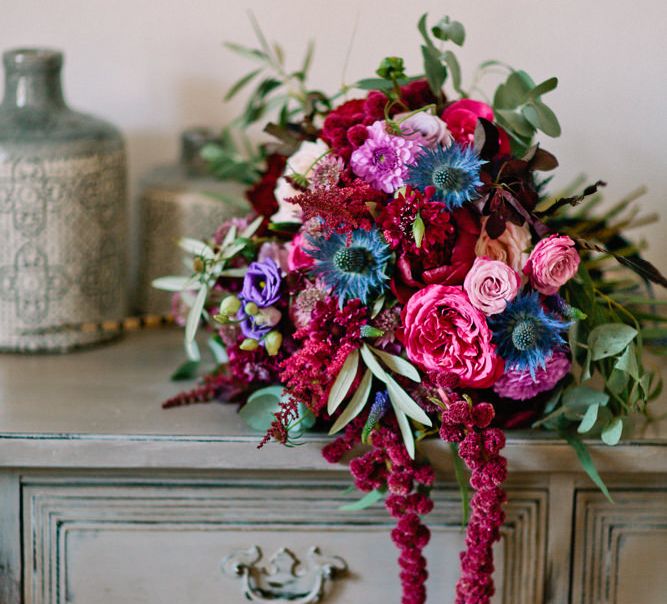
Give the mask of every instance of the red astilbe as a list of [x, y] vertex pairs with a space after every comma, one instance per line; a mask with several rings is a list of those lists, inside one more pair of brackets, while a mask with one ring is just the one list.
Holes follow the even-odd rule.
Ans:
[[501, 486], [507, 475], [507, 463], [500, 453], [505, 444], [505, 434], [498, 428], [488, 427], [495, 414], [492, 404], [480, 403], [473, 406], [464, 401], [457, 401], [448, 405], [442, 416], [441, 437], [445, 441], [458, 444], [459, 454], [471, 471], [470, 485], [477, 491], [470, 501], [471, 515], [466, 534], [466, 551], [461, 554], [461, 575], [456, 588], [456, 604], [488, 604], [495, 591], [493, 580], [493, 544], [500, 539], [500, 530], [505, 518], [503, 507], [507, 495]]
[[[420, 516], [430, 513], [434, 507], [429, 492], [436, 476], [431, 465], [420, 463], [410, 458], [404, 446], [396, 424], [392, 422], [385, 426], [376, 427], [370, 437], [372, 450], [350, 461], [350, 471], [358, 489], [365, 492], [385, 488], [389, 491], [385, 501], [385, 507], [397, 523], [391, 534], [391, 538], [400, 551], [399, 562], [402, 587], [402, 604], [424, 604], [426, 600], [426, 582], [428, 575], [423, 551], [430, 539], [430, 531], [421, 521]], [[359, 427], [354, 425], [333, 449], [324, 448], [323, 453], [328, 462], [337, 462], [350, 445], [350, 438], [359, 438]]]
[[302, 403], [317, 416], [326, 407], [329, 391], [349, 353], [359, 347], [361, 342], [361, 327], [367, 323], [367, 310], [358, 299], [350, 301], [340, 309], [336, 298], [328, 297], [315, 304], [309, 323], [294, 334], [295, 341], [300, 342], [300, 348], [280, 363], [281, 372], [277, 381], [283, 384], [290, 397], [282, 405], [260, 446], [272, 438], [283, 443], [287, 441], [289, 423], [298, 417], [297, 403]]
[[362, 228], [368, 231], [374, 224], [373, 218], [369, 210], [368, 203], [382, 203], [387, 196], [360, 180], [355, 180], [344, 186], [327, 188], [321, 187], [308, 190], [299, 195], [289, 198], [288, 202], [298, 205], [302, 208], [304, 223], [311, 219], [321, 220], [323, 227], [331, 232], [348, 233], [352, 230]]

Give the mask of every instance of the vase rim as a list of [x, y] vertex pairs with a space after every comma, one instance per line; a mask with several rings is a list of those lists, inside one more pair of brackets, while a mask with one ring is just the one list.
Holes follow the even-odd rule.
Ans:
[[58, 70], [62, 67], [63, 61], [63, 55], [62, 51], [56, 49], [45, 47], [22, 47], [8, 50], [3, 53], [3, 61], [6, 68], [9, 69], [25, 71], [45, 71]]

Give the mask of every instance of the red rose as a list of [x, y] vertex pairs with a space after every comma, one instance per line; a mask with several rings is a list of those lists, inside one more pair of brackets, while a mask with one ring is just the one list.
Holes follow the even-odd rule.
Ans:
[[267, 167], [260, 180], [248, 190], [246, 192], [246, 197], [253, 207], [257, 214], [270, 218], [278, 209], [278, 203], [274, 195], [274, 192], [278, 178], [282, 175], [285, 167], [287, 158], [283, 155], [275, 153], [267, 156]]
[[[492, 107], [482, 102], [469, 99], [461, 99], [448, 106], [443, 112], [441, 118], [446, 123], [449, 130], [455, 140], [460, 144], [465, 145], [469, 145], [474, 143], [474, 134], [478, 119], [482, 118], [487, 120], [493, 122], [495, 118]], [[510, 151], [509, 137], [504, 130], [496, 126], [499, 132], [499, 148], [498, 155], [508, 155]]]

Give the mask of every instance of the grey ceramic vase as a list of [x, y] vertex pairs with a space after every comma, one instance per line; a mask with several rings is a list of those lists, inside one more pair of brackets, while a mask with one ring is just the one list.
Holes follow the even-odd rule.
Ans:
[[175, 243], [182, 237], [201, 239], [210, 239], [219, 225], [228, 218], [247, 215], [251, 209], [244, 197], [244, 185], [234, 182], [219, 181], [209, 176], [207, 167], [200, 153], [205, 144], [216, 138], [213, 132], [205, 128], [194, 128], [185, 131], [181, 137], [181, 158], [178, 164], [157, 167], [143, 179], [140, 201], [141, 233], [138, 303], [140, 313], [163, 314], [171, 310], [171, 294], [154, 288], [150, 285], [154, 279], [169, 275], [191, 274], [192, 268], [184, 265], [184, 253]]
[[64, 99], [60, 79], [63, 57], [60, 52], [43, 49], [19, 49], [4, 52], [5, 83], [4, 99], [0, 108], [0, 295], [0, 350], [28, 352], [64, 351], [114, 337], [114, 332], [81, 328], [82, 324], [116, 320], [124, 316], [126, 300], [125, 279], [127, 219], [126, 168], [124, 144], [120, 133], [107, 122], [69, 109]]

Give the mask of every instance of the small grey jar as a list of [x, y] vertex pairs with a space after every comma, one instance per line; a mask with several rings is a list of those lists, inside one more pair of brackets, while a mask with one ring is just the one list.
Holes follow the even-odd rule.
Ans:
[[115, 337], [115, 331], [82, 329], [81, 324], [120, 320], [126, 312], [126, 282], [125, 278], [127, 223], [126, 160], [123, 140], [117, 129], [105, 121], [71, 110], [64, 100], [61, 84], [62, 53], [54, 50], [31, 48], [6, 51], [3, 56], [5, 75], [4, 99], [0, 111], [0, 351], [61, 352]]

